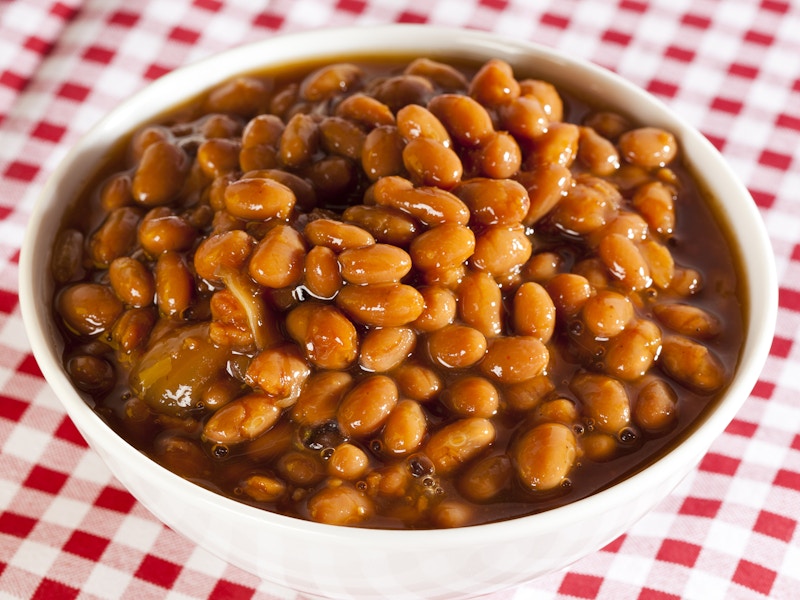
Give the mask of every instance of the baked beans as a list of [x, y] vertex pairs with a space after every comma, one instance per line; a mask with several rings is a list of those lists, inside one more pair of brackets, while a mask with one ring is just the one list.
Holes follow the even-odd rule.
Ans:
[[562, 505], [607, 487], [665, 452], [724, 390], [736, 366], [743, 323], [735, 261], [724, 234], [681, 157], [680, 141], [672, 133], [587, 104], [581, 97], [497, 58], [478, 65], [426, 57], [412, 59], [349, 60], [302, 65], [234, 78], [139, 130], [86, 189], [55, 238], [52, 259], [53, 306], [65, 340], [64, 369], [101, 416], [126, 439], [169, 469], [219, 493], [268, 510], [330, 524], [383, 528], [454, 527], [508, 519]]

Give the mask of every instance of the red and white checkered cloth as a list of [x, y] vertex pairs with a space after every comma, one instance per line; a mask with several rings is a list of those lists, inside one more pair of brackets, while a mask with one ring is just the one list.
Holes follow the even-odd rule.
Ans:
[[764, 372], [740, 414], [682, 485], [628, 533], [564, 571], [494, 596], [490, 600], [563, 598], [646, 599], [800, 598], [800, 271], [800, 5], [789, 0], [539, 0], [275, 0], [264, 3], [242, 0], [0, 0], [0, 598], [70, 599], [74, 598], [299, 599], [293, 592], [277, 589], [215, 558], [159, 523], [114, 480], [96, 455], [88, 449], [40, 375], [23, 331], [17, 293], [18, 256], [23, 233], [36, 194], [71, 144], [109, 109], [159, 75], [221, 49], [283, 32], [339, 25], [420, 22], [484, 29], [553, 46], [606, 66], [659, 96], [707, 135], [736, 169], [758, 203], [774, 244], [781, 286], [778, 331]]

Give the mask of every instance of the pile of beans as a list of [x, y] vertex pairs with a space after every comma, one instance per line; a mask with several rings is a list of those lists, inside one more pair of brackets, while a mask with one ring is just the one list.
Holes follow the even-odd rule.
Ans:
[[215, 491], [269, 510], [325, 523], [393, 528], [453, 527], [512, 518], [576, 500], [623, 478], [667, 450], [727, 385], [743, 339], [735, 260], [670, 131], [629, 122], [622, 114], [598, 109], [540, 79], [520, 77], [501, 59], [470, 66], [422, 58], [305, 65], [231, 80], [134, 133], [70, 211], [53, 248], [54, 306], [66, 340], [63, 363], [72, 380], [116, 431], [168, 469]]

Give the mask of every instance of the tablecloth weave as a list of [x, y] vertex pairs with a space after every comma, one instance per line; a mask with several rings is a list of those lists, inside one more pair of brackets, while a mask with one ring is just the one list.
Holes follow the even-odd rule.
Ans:
[[102, 115], [149, 82], [172, 69], [231, 46], [287, 32], [334, 26], [413, 22], [491, 30], [512, 38], [533, 40], [605, 66], [655, 94], [701, 130], [718, 147], [748, 187], [760, 209], [774, 247], [780, 281], [778, 328], [764, 372], [742, 410], [686, 480], [650, 514], [613, 543], [564, 570], [523, 586], [490, 596], [490, 600], [558, 598], [647, 599], [800, 598], [800, 175], [800, 4], [785, 0], [425, 0], [172, 0], [0, 0], [0, 598], [301, 599], [296, 593], [276, 588], [220, 561], [159, 523], [121, 487], [81, 438], [41, 376], [23, 331], [17, 290], [19, 249], [35, 197], [68, 148]]

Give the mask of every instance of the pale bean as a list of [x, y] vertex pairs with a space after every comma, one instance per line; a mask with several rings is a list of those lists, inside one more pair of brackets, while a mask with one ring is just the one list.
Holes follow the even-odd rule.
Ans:
[[370, 461], [366, 452], [359, 447], [353, 444], [345, 442], [335, 447], [327, 462], [327, 471], [329, 475], [350, 481], [358, 480], [366, 474], [369, 468]]
[[589, 282], [585, 277], [572, 273], [560, 273], [556, 275], [544, 285], [556, 308], [557, 313], [565, 317], [571, 317], [578, 313], [587, 300], [592, 296], [594, 292]]
[[281, 476], [286, 479], [289, 483], [299, 487], [311, 487], [325, 479], [326, 473], [325, 466], [319, 456], [308, 451], [298, 450], [290, 450], [279, 457], [275, 463]]
[[656, 324], [648, 320], [639, 320], [630, 326], [624, 331], [610, 340], [606, 346], [604, 361], [606, 371], [610, 374], [625, 381], [633, 381], [642, 377], [651, 367], [661, 351], [661, 332]]
[[450, 189], [460, 181], [463, 173], [463, 168], [460, 158], [452, 148], [446, 147], [437, 141], [427, 138], [419, 137], [411, 140], [405, 145], [402, 153], [403, 165], [410, 175], [411, 180], [417, 185], [424, 186], [433, 186], [444, 189]]
[[281, 409], [274, 404], [271, 398], [259, 393], [251, 393], [236, 399], [227, 404], [215, 412], [206, 423], [203, 429], [203, 437], [208, 441], [219, 444], [236, 444], [254, 439], [265, 432], [275, 424], [282, 413]]
[[304, 282], [305, 287], [316, 297], [322, 299], [332, 299], [342, 287], [343, 282], [340, 270], [340, 266], [335, 253], [330, 248], [323, 246], [313, 246], [306, 255], [304, 267], [305, 271]]
[[621, 155], [630, 163], [649, 169], [653, 169], [665, 166], [673, 160], [677, 153], [677, 141], [672, 134], [662, 129], [653, 127], [644, 127], [625, 132], [620, 137], [618, 143]]
[[632, 240], [621, 234], [612, 234], [602, 239], [598, 247], [599, 256], [613, 277], [620, 281], [623, 286], [632, 291], [638, 291], [648, 288], [652, 283], [649, 267], [637, 245]]
[[427, 341], [428, 353], [432, 360], [440, 366], [450, 369], [460, 369], [470, 367], [483, 359], [486, 353], [487, 345], [485, 336], [478, 330], [464, 325], [450, 325], [429, 333]]
[[563, 101], [558, 91], [554, 85], [548, 81], [537, 79], [526, 79], [519, 82], [521, 94], [533, 96], [538, 100], [544, 110], [547, 117], [551, 122], [560, 122], [563, 118]]
[[281, 499], [286, 493], [288, 489], [286, 483], [274, 476], [262, 474], [253, 474], [248, 476], [240, 482], [239, 487], [244, 494], [257, 502], [275, 502]]
[[667, 382], [661, 379], [655, 378], [644, 385], [639, 391], [633, 413], [633, 418], [637, 425], [650, 432], [663, 432], [673, 426], [677, 420], [678, 414], [678, 398], [676, 393]]
[[605, 137], [612, 140], [616, 140], [623, 133], [631, 128], [630, 122], [624, 117], [617, 113], [608, 111], [599, 111], [589, 114], [585, 120], [586, 125], [593, 128]]
[[398, 388], [392, 379], [384, 375], [371, 375], [361, 380], [350, 391], [346, 393], [337, 410], [337, 420], [344, 435], [362, 438], [373, 434], [381, 428], [398, 402]]
[[341, 252], [348, 249], [360, 248], [375, 244], [375, 238], [367, 231], [361, 227], [331, 219], [313, 219], [304, 227], [303, 234], [309, 244], [325, 246], [336, 252]]
[[618, 438], [610, 434], [598, 431], [591, 431], [582, 435], [581, 440], [581, 444], [582, 456], [594, 462], [605, 462], [614, 458], [619, 448]]
[[540, 165], [555, 164], [570, 168], [576, 158], [579, 144], [580, 131], [578, 126], [571, 123], [550, 123], [547, 129], [532, 142], [532, 150], [528, 156], [531, 164], [526, 164], [530, 169]]
[[581, 372], [574, 376], [569, 386], [581, 402], [584, 417], [589, 420], [594, 427], [613, 435], [617, 435], [630, 424], [630, 402], [624, 385], [616, 379], [604, 375], [586, 372]]
[[351, 375], [342, 371], [322, 371], [313, 374], [307, 379], [298, 397], [289, 414], [292, 421], [300, 424], [312, 426], [318, 425], [335, 418], [336, 412], [339, 404], [344, 395], [353, 386], [353, 379]]
[[457, 308], [457, 300], [455, 294], [449, 289], [442, 286], [434, 285], [424, 287], [420, 289], [425, 306], [422, 313], [412, 324], [415, 329], [426, 332], [434, 331], [452, 323], [455, 319]]
[[444, 476], [448, 475], [476, 458], [494, 443], [496, 435], [495, 427], [489, 419], [478, 417], [471, 417], [458, 420], [445, 426], [432, 434], [425, 446], [425, 453], [433, 463], [437, 474]]
[[479, 149], [476, 157], [478, 170], [484, 176], [499, 180], [509, 179], [518, 173], [522, 164], [522, 150], [516, 140], [509, 132], [497, 132], [485, 141]]
[[671, 235], [674, 231], [676, 218], [674, 204], [675, 192], [670, 187], [659, 181], [653, 181], [639, 186], [634, 193], [631, 201], [633, 206], [647, 222], [650, 228], [662, 235]]
[[540, 375], [530, 379], [504, 387], [504, 399], [509, 409], [519, 412], [527, 412], [533, 409], [549, 394], [555, 389], [555, 385], [548, 375]]
[[697, 306], [680, 303], [669, 303], [653, 305], [653, 313], [660, 322], [678, 333], [688, 337], [697, 337], [703, 339], [715, 337], [722, 331], [722, 324], [717, 316]]
[[661, 244], [653, 240], [649, 240], [639, 244], [639, 250], [647, 265], [653, 284], [661, 289], [668, 289], [670, 286], [675, 273], [675, 267], [674, 260], [667, 246]]
[[254, 250], [249, 262], [248, 271], [251, 277], [259, 284], [271, 288], [281, 288], [297, 284], [303, 279], [304, 269], [305, 244], [301, 235], [290, 226], [281, 224], [270, 229]]
[[533, 96], [521, 95], [509, 102], [500, 106], [498, 110], [501, 128], [506, 130], [518, 139], [531, 140], [536, 139], [547, 131], [549, 121], [543, 105]]
[[579, 180], [554, 207], [550, 216], [554, 223], [566, 233], [574, 235], [584, 235], [597, 230], [614, 220], [617, 215], [617, 209], [621, 200], [618, 190], [603, 180], [593, 178]]
[[488, 338], [497, 336], [502, 334], [505, 315], [501, 289], [492, 276], [485, 272], [469, 272], [463, 278], [458, 288], [458, 313], [464, 323], [476, 329]]
[[444, 223], [421, 234], [412, 241], [409, 251], [414, 266], [424, 271], [445, 269], [462, 263], [473, 255], [476, 245], [475, 237], [472, 231], [465, 226], [454, 223]]
[[486, 354], [479, 367], [483, 374], [501, 383], [517, 383], [537, 376], [543, 373], [549, 361], [549, 352], [547, 348], [538, 338], [531, 336], [508, 336], [488, 339]]
[[725, 367], [713, 352], [705, 346], [688, 338], [681, 336], [670, 336], [664, 339], [659, 364], [664, 371], [680, 383], [701, 393], [711, 393], [721, 388], [725, 382], [726, 374]]
[[195, 285], [194, 278], [182, 255], [174, 252], [164, 252], [159, 256], [154, 269], [154, 276], [155, 290], [159, 311], [164, 315], [170, 318], [182, 318], [194, 300], [195, 292]]
[[512, 315], [514, 329], [517, 334], [537, 337], [543, 343], [548, 343], [554, 334], [556, 319], [556, 307], [546, 289], [541, 285], [535, 282], [527, 282], [520, 285], [514, 296]]
[[222, 281], [223, 274], [227, 272], [235, 272], [243, 270], [257, 242], [254, 238], [244, 231], [240, 230], [233, 230], [212, 235], [203, 239], [195, 251], [193, 259], [194, 269], [198, 276], [211, 282], [218, 283]]
[[315, 493], [308, 501], [308, 509], [310, 519], [317, 522], [333, 525], [354, 525], [362, 522], [371, 517], [374, 512], [374, 507], [371, 500], [363, 493], [352, 487], [343, 485], [335, 487], [326, 487]]
[[343, 279], [350, 283], [359, 285], [392, 282], [398, 282], [409, 273], [412, 264], [410, 255], [402, 249], [392, 245], [378, 243], [360, 248], [350, 249], [342, 251], [338, 257]]
[[397, 283], [379, 283], [365, 286], [349, 285], [344, 286], [336, 297], [336, 304], [354, 320], [364, 325], [384, 327], [405, 325], [415, 320], [421, 315], [424, 308], [424, 301], [419, 291], [408, 285]]
[[528, 226], [533, 225], [552, 210], [567, 194], [573, 183], [572, 175], [568, 167], [558, 164], [542, 164], [529, 171], [525, 171], [519, 174], [517, 178], [526, 189], [529, 199], [529, 210], [523, 220], [524, 224]]
[[520, 482], [532, 491], [542, 492], [554, 489], [564, 483], [572, 469], [578, 456], [577, 441], [573, 432], [570, 428], [560, 423], [542, 423], [525, 432], [513, 445], [512, 457]]
[[579, 421], [580, 417], [578, 409], [574, 401], [567, 398], [559, 397], [543, 401], [536, 406], [534, 413], [534, 420], [537, 422], [557, 422], [571, 427]]
[[581, 127], [577, 157], [593, 174], [606, 177], [611, 175], [620, 167], [620, 158], [616, 148], [612, 142], [590, 127]]
[[359, 359], [359, 363], [364, 371], [375, 372], [387, 372], [396, 367], [412, 353], [416, 345], [416, 335], [413, 329], [406, 327], [385, 327], [377, 329], [373, 329], [363, 337]]
[[110, 265], [108, 271], [110, 284], [119, 298], [129, 306], [138, 307], [152, 306], [155, 298], [155, 283], [151, 271], [140, 261], [131, 257], [121, 257], [114, 260]]
[[279, 401], [283, 401], [287, 404], [297, 399], [311, 371], [309, 366], [297, 347], [293, 345], [284, 345], [263, 350], [255, 355], [246, 370], [245, 379], [247, 384], [258, 388], [266, 394]]
[[548, 251], [540, 251], [532, 256], [523, 268], [521, 273], [525, 279], [534, 281], [543, 285], [562, 271], [563, 259], [557, 253]]
[[418, 401], [406, 399], [399, 402], [392, 411], [385, 423], [382, 434], [383, 450], [393, 456], [405, 456], [415, 451], [423, 444], [427, 431], [427, 420], [424, 412]]
[[479, 417], [490, 418], [497, 414], [500, 402], [499, 394], [496, 387], [485, 378], [477, 376], [466, 376], [452, 382], [443, 392], [441, 396], [442, 403], [446, 406], [456, 415], [462, 417]]
[[634, 306], [628, 297], [611, 290], [600, 290], [585, 302], [581, 311], [582, 319], [591, 333], [598, 338], [611, 338], [622, 332], [634, 316]]

